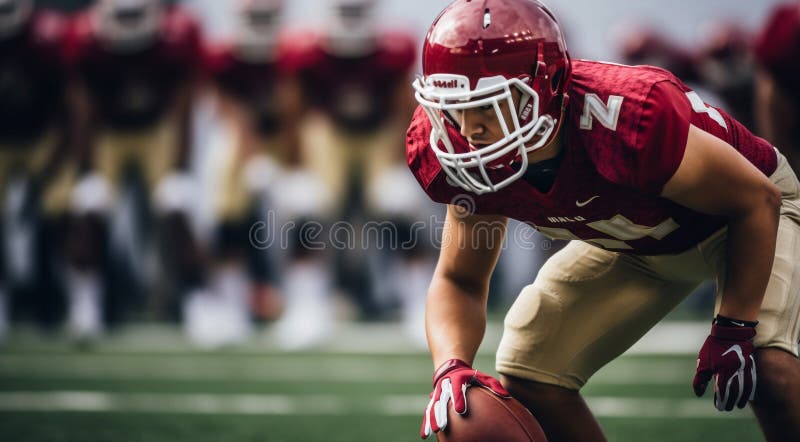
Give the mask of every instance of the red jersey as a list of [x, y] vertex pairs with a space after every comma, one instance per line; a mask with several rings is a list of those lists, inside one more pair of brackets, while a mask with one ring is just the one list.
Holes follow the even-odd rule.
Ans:
[[[447, 204], [467, 195], [474, 201], [475, 213], [504, 215], [527, 223], [549, 237], [561, 239], [578, 239], [611, 250], [644, 255], [676, 254], [686, 250], [726, 225], [726, 218], [700, 213], [659, 196], [663, 187], [680, 165], [691, 124], [728, 142], [767, 176], [777, 168], [777, 157], [772, 145], [753, 135], [743, 126], [721, 110], [707, 105], [673, 75], [659, 68], [640, 66], [635, 67], [573, 59], [573, 76], [567, 91], [570, 99], [564, 122], [564, 156], [553, 185], [548, 192], [542, 193], [522, 178], [500, 191], [477, 196], [449, 184], [429, 144], [430, 122], [422, 109], [417, 110], [407, 134], [407, 161], [417, 180], [433, 200]], [[450, 140], [467, 142], [451, 127]], [[493, 170], [489, 174], [504, 172]]]
[[16, 34], [0, 41], [0, 122], [0, 139], [7, 141], [22, 141], [29, 140], [43, 133], [54, 120], [63, 118], [65, 107], [64, 99], [67, 74], [65, 60], [62, 56], [61, 46], [67, 23], [64, 17], [54, 12], [36, 12], [25, 26]]
[[788, 92], [793, 94], [796, 99], [800, 99], [800, 41], [800, 2], [793, 2], [776, 7], [764, 27], [761, 33], [756, 40], [754, 50], [757, 59], [776, 79], [779, 84]]
[[280, 105], [277, 90], [281, 76], [281, 71], [278, 64], [274, 59], [262, 61], [250, 61], [238, 56], [235, 47], [228, 45], [207, 45], [204, 49], [204, 66], [207, 73], [213, 80], [221, 91], [246, 106], [250, 115], [254, 116], [260, 133], [265, 136], [274, 135], [279, 129], [281, 125], [280, 116]]
[[96, 34], [91, 17], [92, 11], [88, 11], [76, 17], [71, 27], [68, 43], [68, 54], [77, 72], [88, 86], [90, 97], [98, 117], [107, 125], [120, 129], [137, 129], [149, 126], [158, 121], [170, 107], [181, 85], [190, 80], [200, 68], [200, 33], [198, 24], [189, 14], [174, 6], [168, 10], [163, 19], [157, 41], [148, 47], [134, 52], [115, 52]]
[[332, 54], [325, 50], [324, 35], [294, 35], [287, 38], [284, 57], [288, 69], [299, 78], [305, 99], [313, 105], [330, 115], [336, 124], [348, 130], [360, 132], [373, 130], [385, 122], [392, 114], [394, 95], [398, 86], [407, 84], [416, 54], [416, 45], [411, 37], [403, 33], [387, 33], [378, 36], [375, 48], [369, 54], [355, 57], [345, 57]]

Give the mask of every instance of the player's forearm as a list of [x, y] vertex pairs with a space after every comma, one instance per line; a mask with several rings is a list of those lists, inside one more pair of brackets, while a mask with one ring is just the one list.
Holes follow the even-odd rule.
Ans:
[[461, 359], [471, 364], [484, 335], [486, 324], [486, 300], [488, 288], [484, 290], [464, 289], [446, 278], [434, 277], [429, 289], [426, 308], [426, 327], [429, 345], [433, 359], [434, 367], [438, 367], [444, 362], [452, 358]]
[[751, 211], [743, 216], [732, 218], [728, 225], [727, 248], [727, 266], [721, 303], [719, 314], [727, 317], [750, 321], [756, 321], [770, 275], [775, 249], [779, 215], [780, 199], [766, 198], [762, 207]]

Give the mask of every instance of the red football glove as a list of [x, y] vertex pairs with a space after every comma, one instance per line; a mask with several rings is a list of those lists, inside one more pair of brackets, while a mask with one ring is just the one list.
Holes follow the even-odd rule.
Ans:
[[486, 387], [500, 397], [510, 397], [510, 395], [497, 379], [478, 371], [462, 360], [456, 359], [450, 359], [440, 366], [436, 371], [433, 377], [433, 385], [434, 389], [430, 396], [430, 401], [426, 409], [420, 433], [421, 438], [425, 439], [433, 433], [440, 431], [447, 426], [447, 410], [448, 402], [452, 401], [455, 412], [462, 415], [467, 412], [466, 393], [467, 388], [473, 385], [478, 385]]
[[743, 408], [748, 402], [753, 400], [756, 386], [756, 368], [753, 356], [753, 349], [752, 338], [757, 334], [753, 326], [733, 327], [722, 326], [715, 323], [712, 327], [711, 333], [700, 350], [697, 362], [697, 369], [693, 382], [694, 393], [699, 397], [703, 395], [710, 380], [714, 376], [714, 402], [717, 409], [721, 411], [731, 411], [735, 405], [739, 408]]

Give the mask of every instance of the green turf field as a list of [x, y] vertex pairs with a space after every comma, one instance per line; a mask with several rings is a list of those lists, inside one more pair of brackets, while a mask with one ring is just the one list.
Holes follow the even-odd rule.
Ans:
[[[265, 345], [211, 352], [196, 351], [181, 342], [176, 331], [166, 332], [160, 341], [158, 331], [148, 335], [157, 345], [141, 345], [135, 340], [114, 337], [90, 350], [79, 350], [63, 340], [13, 339], [0, 350], [0, 441], [340, 441], [416, 441], [421, 415], [427, 401], [431, 368], [427, 354], [397, 345], [402, 354], [393, 354], [391, 345], [383, 351], [348, 352], [329, 350], [287, 354]], [[584, 391], [611, 441], [762, 441], [757, 425], [749, 411], [720, 414], [713, 408], [710, 398], [694, 399], [690, 385], [695, 359], [690, 355], [625, 355], [595, 376]], [[481, 370], [493, 372], [492, 353], [483, 351], [476, 363]]]

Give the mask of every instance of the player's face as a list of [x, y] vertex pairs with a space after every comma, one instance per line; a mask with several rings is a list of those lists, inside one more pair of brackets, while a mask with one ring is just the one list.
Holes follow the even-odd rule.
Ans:
[[[454, 111], [461, 133], [473, 147], [484, 147], [503, 139], [505, 135], [502, 126], [492, 105], [486, 105], [486, 106]], [[511, 111], [506, 100], [501, 100], [499, 104], [502, 116], [505, 120], [506, 126], [510, 128], [514, 127], [511, 115]], [[521, 94], [517, 88], [511, 90], [515, 108], [518, 108]]]

